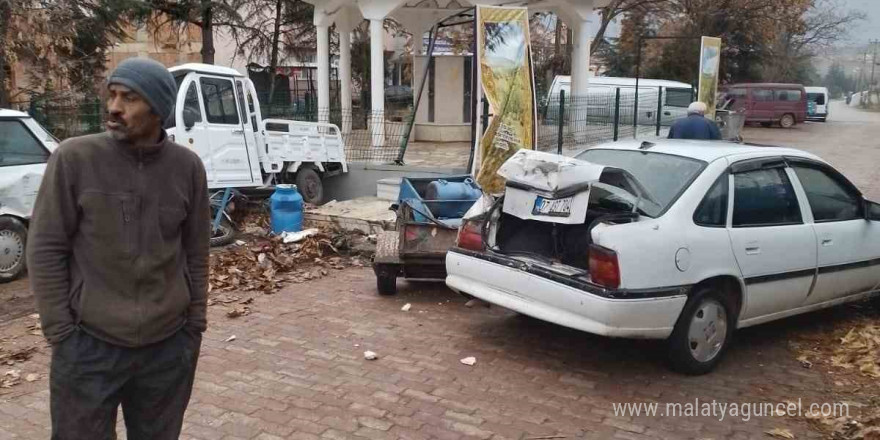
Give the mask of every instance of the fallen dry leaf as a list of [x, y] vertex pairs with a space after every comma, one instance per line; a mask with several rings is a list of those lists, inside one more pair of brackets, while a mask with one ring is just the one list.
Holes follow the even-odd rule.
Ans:
[[402, 311], [406, 312], [410, 310], [411, 309], [411, 305], [410, 303], [406, 303], [401, 309]]
[[475, 365], [476, 361], [476, 358], [474, 357], [467, 357], [462, 359], [461, 358], [460, 362], [465, 365], [471, 366]]
[[231, 342], [237, 339], [235, 335], [231, 335], [231, 336], [227, 338], [224, 342]]
[[40, 379], [40, 375], [35, 373], [31, 373], [26, 376], [25, 379], [28, 382], [32, 382], [36, 381]]
[[245, 306], [246, 307], [240, 308], [236, 307], [226, 312], [226, 316], [230, 318], [237, 318], [243, 316], [250, 315], [251, 311], [249, 307]]
[[774, 429], [764, 432], [768, 435], [774, 437], [786, 439], [793, 439], [796, 437], [788, 429], [774, 428]]
[[26, 361], [37, 351], [37, 347], [32, 346], [10, 352], [6, 352], [0, 347], [0, 364], [9, 365], [9, 366], [13, 365], [18, 362], [22, 362]]

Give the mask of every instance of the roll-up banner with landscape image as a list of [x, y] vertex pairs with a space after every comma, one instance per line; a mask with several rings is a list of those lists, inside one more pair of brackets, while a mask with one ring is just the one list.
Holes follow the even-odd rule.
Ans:
[[701, 45], [700, 70], [698, 92], [698, 101], [706, 104], [707, 109], [704, 117], [714, 120], [715, 116], [717, 87], [719, 74], [719, 70], [721, 47], [721, 38], [703, 36], [701, 40]]
[[486, 193], [498, 194], [504, 191], [505, 180], [496, 174], [499, 167], [519, 149], [534, 149], [536, 140], [536, 108], [529, 33], [528, 12], [527, 8], [511, 7], [490, 7], [480, 6], [476, 8], [477, 30], [477, 50], [479, 75], [482, 85], [482, 90], [489, 103], [491, 117], [479, 144], [478, 158], [480, 162], [475, 163], [477, 181]]

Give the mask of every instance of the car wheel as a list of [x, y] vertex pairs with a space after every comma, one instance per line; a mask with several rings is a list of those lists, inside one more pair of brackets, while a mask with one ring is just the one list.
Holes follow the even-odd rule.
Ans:
[[323, 200], [323, 189], [321, 179], [317, 172], [314, 169], [306, 167], [299, 170], [296, 175], [296, 183], [297, 189], [306, 203], [317, 205]]
[[712, 371], [722, 358], [732, 339], [734, 328], [734, 312], [728, 297], [714, 287], [704, 287], [696, 292], [687, 302], [668, 341], [668, 359], [672, 369], [685, 374], [698, 375]]
[[0, 283], [12, 281], [20, 277], [24, 272], [26, 268], [26, 257], [25, 253], [27, 237], [27, 230], [24, 224], [20, 220], [10, 217], [0, 217]]
[[[225, 218], [221, 218], [221, 220], [216, 231], [212, 230], [212, 234], [210, 240], [210, 247], [218, 247], [230, 244], [235, 239], [235, 231], [233, 225]], [[209, 227], [213, 228], [213, 222]]]
[[780, 123], [781, 128], [790, 128], [795, 125], [795, 121], [794, 117], [790, 114], [786, 114], [781, 117], [779, 124]]

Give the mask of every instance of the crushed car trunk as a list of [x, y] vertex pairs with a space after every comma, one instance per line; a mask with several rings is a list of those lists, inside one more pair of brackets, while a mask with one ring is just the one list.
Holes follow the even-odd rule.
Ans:
[[521, 149], [499, 169], [498, 173], [507, 180], [505, 191], [489, 215], [489, 243], [493, 250], [515, 257], [519, 256], [552, 264], [560, 264], [587, 271], [589, 262], [589, 248], [592, 243], [591, 230], [599, 223], [629, 223], [639, 216], [634, 209], [640, 198], [632, 193], [643, 193], [639, 183], [627, 171], [553, 154]]

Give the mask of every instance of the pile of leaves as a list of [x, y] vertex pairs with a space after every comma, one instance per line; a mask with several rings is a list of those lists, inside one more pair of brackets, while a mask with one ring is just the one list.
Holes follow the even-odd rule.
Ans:
[[825, 433], [827, 437], [833, 440], [876, 440], [880, 439], [880, 409], [873, 407], [859, 416], [844, 416], [835, 418], [823, 417], [819, 414], [807, 414], [808, 421], [818, 430]]
[[[223, 251], [215, 253], [211, 256], [209, 284], [209, 294], [213, 296], [225, 292], [260, 292], [264, 294], [272, 294], [288, 283], [299, 283], [329, 275], [329, 269], [341, 270], [348, 266], [364, 266], [359, 257], [347, 254], [351, 247], [351, 234], [341, 231], [321, 230], [318, 234], [310, 236], [297, 243], [284, 243], [282, 237], [257, 238], [247, 242], [242, 242]], [[211, 298], [210, 303], [233, 304], [242, 299]]]
[[872, 378], [880, 378], [880, 327], [872, 323], [865, 323], [852, 327], [846, 335], [840, 339], [840, 345], [835, 351], [830, 364], [834, 367], [849, 370], [857, 370], [861, 375]]

